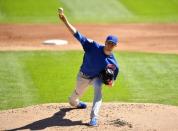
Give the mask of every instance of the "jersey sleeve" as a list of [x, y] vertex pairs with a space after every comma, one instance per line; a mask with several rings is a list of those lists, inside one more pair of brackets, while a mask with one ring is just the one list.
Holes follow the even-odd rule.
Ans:
[[74, 35], [74, 36], [81, 44], [84, 50], [85, 51], [89, 51], [90, 50], [90, 46], [92, 46], [89, 44], [93, 43], [93, 40], [89, 39], [84, 36], [79, 32], [77, 31]]
[[115, 81], [119, 73], [119, 66], [117, 61], [115, 57], [114, 56], [113, 54], [113, 61], [112, 61], [116, 68], [115, 67], [114, 75], [114, 79]]
[[116, 69], [114, 73], [114, 79], [115, 81], [117, 77], [119, 72], [119, 68], [117, 66]]

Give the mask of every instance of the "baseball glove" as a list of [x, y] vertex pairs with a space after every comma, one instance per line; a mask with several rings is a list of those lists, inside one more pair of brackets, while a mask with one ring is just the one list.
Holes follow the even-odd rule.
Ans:
[[101, 79], [105, 85], [111, 85], [114, 79], [114, 72], [115, 68], [114, 70], [113, 65], [111, 65], [113, 66], [109, 65], [101, 72], [100, 77]]

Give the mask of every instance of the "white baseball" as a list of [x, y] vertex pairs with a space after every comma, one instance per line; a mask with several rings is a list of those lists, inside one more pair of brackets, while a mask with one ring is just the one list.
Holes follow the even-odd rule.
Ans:
[[60, 14], [63, 13], [63, 8], [58, 8], [58, 11]]

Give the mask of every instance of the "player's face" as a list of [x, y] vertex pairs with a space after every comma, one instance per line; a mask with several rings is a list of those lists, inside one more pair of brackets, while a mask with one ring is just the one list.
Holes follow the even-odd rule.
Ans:
[[112, 51], [116, 46], [113, 42], [109, 41], [106, 41], [105, 44], [105, 49], [108, 51]]

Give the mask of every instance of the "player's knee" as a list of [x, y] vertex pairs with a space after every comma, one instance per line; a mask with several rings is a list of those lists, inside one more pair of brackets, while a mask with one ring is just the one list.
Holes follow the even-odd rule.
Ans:
[[78, 101], [80, 100], [76, 99], [76, 100], [71, 97], [70, 96], [68, 100], [70, 105], [73, 106], [77, 106], [79, 102]]

